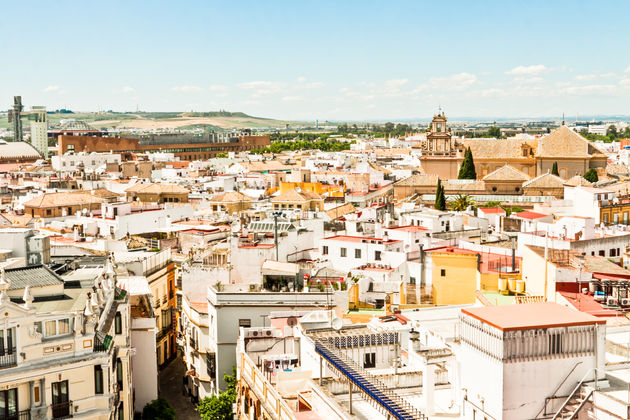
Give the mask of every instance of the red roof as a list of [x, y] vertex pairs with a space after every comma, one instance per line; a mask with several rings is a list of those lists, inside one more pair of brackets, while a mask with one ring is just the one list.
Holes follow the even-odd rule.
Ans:
[[[569, 291], [561, 291], [559, 292], [576, 310], [598, 317], [621, 317], [623, 314], [612, 309], [605, 308], [598, 302], [594, 300], [593, 296]], [[575, 289], [575, 282], [573, 286]], [[586, 283], [582, 284], [586, 286]]]
[[506, 213], [504, 209], [500, 207], [479, 207], [479, 210], [486, 214], [496, 214], [500, 213], [504, 214]]
[[520, 218], [530, 219], [530, 220], [547, 217], [550, 215], [535, 212], [531, 211], [522, 211], [524, 212], [514, 213], [514, 216], [516, 216]]
[[598, 324], [605, 324], [606, 321], [595, 317], [589, 314], [572, 309], [555, 303], [546, 302], [542, 303], [519, 304], [468, 308], [460, 310], [465, 314], [477, 319], [502, 331], [535, 329]]

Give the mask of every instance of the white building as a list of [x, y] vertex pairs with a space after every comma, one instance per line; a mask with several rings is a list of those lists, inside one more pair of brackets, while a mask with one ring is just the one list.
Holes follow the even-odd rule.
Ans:
[[[486, 418], [500, 420], [537, 418], [549, 402], [546, 398], [569, 395], [580, 381], [604, 378], [605, 350], [605, 320], [552, 303], [529, 304], [483, 307], [462, 309], [459, 325], [461, 345], [458, 354], [458, 363], [461, 368], [461, 385], [464, 395], [464, 419]], [[558, 408], [563, 400], [559, 397], [555, 404]]]
[[54, 170], [60, 172], [72, 173], [77, 171], [82, 170], [88, 173], [104, 172], [108, 163], [120, 164], [121, 160], [121, 154], [99, 153], [93, 152], [91, 153], [69, 153], [59, 156], [51, 156], [51, 163]]

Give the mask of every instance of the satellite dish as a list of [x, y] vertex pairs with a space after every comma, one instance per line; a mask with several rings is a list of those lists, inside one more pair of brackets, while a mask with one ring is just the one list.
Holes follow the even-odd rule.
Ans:
[[289, 327], [293, 327], [297, 325], [297, 319], [295, 316], [291, 316], [287, 318], [287, 324]]
[[341, 318], [336, 317], [332, 319], [331, 325], [334, 330], [339, 330], [342, 328], [343, 322]]

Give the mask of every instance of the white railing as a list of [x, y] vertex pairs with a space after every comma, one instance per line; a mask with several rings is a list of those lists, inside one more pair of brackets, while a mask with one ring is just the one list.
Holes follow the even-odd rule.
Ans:
[[[249, 386], [251, 391], [255, 393], [261, 403], [262, 408], [273, 418], [280, 420], [295, 420], [293, 412], [274, 387], [264, 376], [251, 359], [246, 353], [242, 352], [241, 355], [240, 374], [240, 378], [244, 380]], [[250, 413], [244, 413], [247, 417]]]

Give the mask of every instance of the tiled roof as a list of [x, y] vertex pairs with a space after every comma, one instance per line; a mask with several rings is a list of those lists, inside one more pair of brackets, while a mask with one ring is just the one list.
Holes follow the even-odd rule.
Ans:
[[479, 207], [478, 209], [485, 214], [497, 214], [502, 213], [500, 214], [505, 214], [506, 212], [503, 208], [499, 207]]
[[250, 202], [254, 199], [240, 192], [236, 191], [231, 191], [216, 195], [209, 200], [211, 202], [222, 202], [231, 203], [244, 202]]
[[564, 184], [566, 186], [576, 186], [580, 185], [585, 186], [592, 186], [592, 183], [583, 178], [581, 175], [576, 175], [571, 178], [565, 181]]
[[63, 280], [45, 266], [39, 265], [20, 268], [6, 269], [5, 272], [6, 278], [10, 283], [9, 290], [18, 290], [23, 289], [27, 286], [34, 287], [42, 287], [63, 284]]
[[272, 197], [270, 201], [272, 202], [304, 202], [314, 200], [321, 200], [322, 198], [321, 196], [315, 193], [305, 190], [299, 192], [295, 189], [293, 189], [274, 197]]
[[539, 144], [537, 156], [544, 157], [573, 157], [588, 158], [592, 153], [604, 154], [582, 136], [566, 126], [562, 125], [547, 136], [539, 140]]
[[331, 219], [336, 219], [352, 213], [356, 212], [356, 208], [350, 203], [345, 203], [345, 204], [326, 210], [326, 215]]
[[31, 159], [35, 160], [40, 158], [40, 154], [31, 144], [24, 142], [10, 142], [0, 141], [0, 160], [7, 159], [14, 159], [18, 158], [27, 159]]
[[92, 195], [88, 192], [59, 192], [57, 193], [44, 193], [24, 203], [24, 207], [31, 207], [40, 208], [79, 205], [103, 203], [105, 200], [95, 195]]
[[544, 173], [523, 184], [523, 188], [557, 188], [562, 189], [564, 185], [564, 180], [561, 178], [550, 173]]
[[531, 179], [530, 176], [522, 172], [507, 164], [484, 176], [483, 181], [492, 181], [527, 181]]
[[146, 193], [151, 194], [172, 193], [179, 194], [186, 194], [190, 192], [186, 188], [176, 185], [171, 185], [154, 183], [149, 183], [147, 184], [136, 184], [130, 187], [125, 190], [127, 192]]
[[494, 160], [502, 158], [507, 159], [530, 159], [534, 156], [523, 157], [523, 146], [529, 146], [535, 153], [537, 146], [537, 141], [530, 141], [506, 139], [465, 139], [461, 141], [465, 147], [470, 147], [474, 159], [492, 159]]
[[535, 212], [531, 211], [521, 211], [523, 212], [513, 213], [513, 216], [517, 216], [517, 217], [531, 220], [548, 217], [550, 215]]
[[438, 177], [437, 175], [426, 175], [423, 174], [419, 175], [412, 175], [412, 176], [397, 182], [396, 182], [395, 186], [429, 186], [434, 187], [437, 185]]

